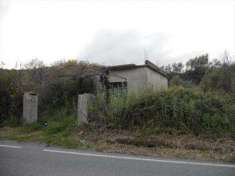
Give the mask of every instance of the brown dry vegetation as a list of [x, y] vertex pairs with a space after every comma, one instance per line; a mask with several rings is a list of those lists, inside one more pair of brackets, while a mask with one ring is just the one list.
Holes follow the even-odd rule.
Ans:
[[138, 132], [132, 132], [120, 130], [100, 130], [99, 132], [82, 130], [81, 134], [82, 133], [85, 138], [86, 135], [86, 140], [91, 142], [95, 147], [96, 151], [123, 153], [138, 155], [152, 156], [156, 157], [177, 158], [191, 159], [202, 160], [214, 160], [231, 162], [235, 162], [235, 140], [229, 137], [225, 138], [210, 139], [202, 137], [196, 137], [193, 135], [181, 135], [163, 134], [148, 136], [143, 136]]
[[67, 139], [63, 141], [62, 139], [56, 141], [56, 135], [53, 142], [49, 141], [48, 140], [41, 129], [30, 131], [30, 134], [24, 127], [18, 128], [4, 127], [0, 129], [0, 139], [9, 139], [21, 141], [29, 141], [45, 143], [52, 145], [57, 145], [69, 148], [74, 148], [83, 149], [87, 148], [99, 151], [111, 153], [122, 153], [136, 155], [141, 155], [154, 157], [173, 158], [218, 161], [235, 162], [235, 139], [228, 137], [210, 139], [203, 137], [196, 137], [193, 135], [183, 135], [163, 134], [146, 136], [137, 131], [129, 132], [131, 131], [117, 130], [98, 129], [90, 127], [82, 127], [73, 129], [70, 136], [65, 138]]

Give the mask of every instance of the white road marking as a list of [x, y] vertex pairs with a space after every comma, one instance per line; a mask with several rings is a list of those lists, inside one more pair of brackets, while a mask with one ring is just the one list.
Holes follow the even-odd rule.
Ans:
[[15, 148], [19, 149], [23, 147], [22, 146], [18, 146], [10, 145], [4, 145], [0, 144], [0, 147], [9, 148]]
[[113, 159], [130, 160], [142, 161], [153, 162], [165, 163], [176, 164], [192, 165], [205, 166], [220, 167], [224, 167], [235, 168], [235, 165], [231, 164], [225, 164], [213, 163], [197, 162], [185, 161], [169, 160], [155, 159], [147, 158], [135, 157], [119, 156], [113, 155], [97, 154], [91, 153], [75, 152], [67, 151], [57, 150], [45, 149], [42, 151], [56, 153], [69, 154], [82, 156], [95, 157], [109, 158]]

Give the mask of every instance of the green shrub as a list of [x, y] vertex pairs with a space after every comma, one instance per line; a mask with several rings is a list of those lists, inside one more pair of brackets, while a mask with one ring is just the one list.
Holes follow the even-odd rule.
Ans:
[[64, 109], [60, 110], [55, 113], [43, 118], [43, 121], [42, 121], [44, 129], [43, 130], [43, 134], [45, 142], [49, 144], [56, 145], [61, 145], [69, 147], [76, 147], [75, 145], [70, 138], [73, 131], [76, 127], [76, 120], [75, 115], [70, 113], [65, 110], [67, 109]]
[[162, 129], [170, 128], [175, 129], [180, 131], [191, 132], [195, 134], [222, 134], [231, 131], [234, 127], [234, 110], [232, 107], [233, 101], [228, 95], [220, 96], [215, 93], [204, 93], [197, 90], [190, 89], [186, 89], [179, 87], [173, 87], [168, 90], [161, 92], [155, 92], [149, 91], [137, 97], [133, 96], [127, 98], [119, 97], [112, 97], [108, 110], [108, 122], [110, 122], [113, 127], [117, 127], [129, 129], [132, 128], [149, 126], [149, 128], [156, 128], [156, 126]]
[[[65, 107], [58, 109], [51, 112], [45, 115], [41, 118], [39, 123], [46, 125], [47, 129], [53, 130], [53, 128], [61, 128], [65, 127], [65, 128], [74, 123], [75, 123], [76, 116], [74, 112], [69, 108]], [[51, 127], [52, 129], [50, 129]]]
[[94, 92], [93, 76], [100, 71], [101, 67], [97, 65], [82, 62], [78, 62], [74, 60], [70, 60], [66, 62], [57, 63], [52, 66], [48, 67], [43, 66], [41, 62], [37, 60], [32, 60], [29, 64], [25, 65], [23, 69], [0, 69], [0, 124], [4, 123], [4, 121], [9, 121], [9, 117], [14, 117], [18, 124], [22, 120], [23, 100], [23, 93], [29, 91], [33, 91], [37, 93], [39, 98], [38, 106], [39, 112], [39, 119], [46, 114], [54, 112], [64, 107], [70, 108], [71, 111], [76, 111], [77, 95], [83, 93]]
[[69, 117], [65, 117], [62, 119], [54, 120], [56, 119], [50, 120], [49, 119], [47, 123], [46, 134], [50, 135], [51, 134], [55, 134], [63, 132], [69, 132], [74, 126], [75, 128], [75, 118], [72, 116], [67, 116]]
[[20, 130], [20, 131], [24, 132], [29, 133], [36, 131], [42, 130], [43, 128], [43, 124], [41, 123], [35, 122], [31, 124], [21, 124], [20, 127], [18, 124], [18, 126]]
[[19, 125], [19, 123], [16, 117], [14, 117], [10, 116], [10, 117], [3, 120], [2, 123], [0, 120], [0, 127], [5, 126], [15, 127]]

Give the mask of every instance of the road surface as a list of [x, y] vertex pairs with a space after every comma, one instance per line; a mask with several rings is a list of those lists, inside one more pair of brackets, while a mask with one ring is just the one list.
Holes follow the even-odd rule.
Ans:
[[29, 143], [19, 143], [11, 141], [0, 141], [0, 176], [235, 176], [235, 165], [222, 163], [214, 163], [184, 160], [169, 160], [156, 158], [140, 157], [127, 155], [109, 154], [85, 151], [69, 150], [52, 147], [46, 147], [44, 145]]

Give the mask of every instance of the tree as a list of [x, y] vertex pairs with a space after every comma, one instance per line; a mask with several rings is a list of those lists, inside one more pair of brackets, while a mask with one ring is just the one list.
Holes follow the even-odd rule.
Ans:
[[173, 85], [177, 86], [181, 86], [180, 85], [182, 86], [183, 85], [183, 81], [180, 77], [179, 75], [176, 75], [172, 77], [169, 83], [171, 86], [175, 86]]
[[183, 69], [184, 65], [180, 62], [178, 63], [173, 63], [172, 66], [172, 72], [179, 73], [181, 73]]
[[184, 78], [187, 80], [191, 80], [194, 84], [198, 85], [208, 69], [209, 65], [208, 60], [208, 54], [204, 54], [206, 55], [202, 55], [189, 60], [186, 64], [186, 71], [184, 75]]
[[3, 68], [5, 64], [3, 61], [0, 61], [0, 68]]
[[172, 66], [169, 64], [165, 66], [162, 66], [161, 68], [164, 72], [168, 73], [168, 74], [172, 72]]
[[213, 59], [209, 64], [209, 67], [212, 68], [218, 68], [222, 66], [222, 62], [221, 61], [217, 59]]
[[221, 84], [223, 85], [221, 85], [226, 92], [231, 92], [232, 88], [232, 72], [231, 68], [233, 68], [229, 66], [231, 63], [231, 58], [227, 51], [226, 52], [225, 50], [224, 55], [222, 59], [223, 59], [222, 69], [223, 77], [221, 81]]
[[229, 93], [234, 93], [234, 85], [235, 81], [234, 77], [235, 73], [235, 64], [231, 64], [230, 58], [231, 58], [227, 52], [224, 52], [224, 54], [222, 58], [222, 62], [216, 59], [213, 60], [210, 67], [204, 76], [200, 84], [200, 85], [204, 91], [218, 90], [223, 91]]
[[43, 61], [40, 60], [36, 58], [34, 59], [32, 59], [29, 63], [24, 65], [25, 68], [28, 69], [35, 69], [40, 68], [45, 66], [43, 62]]

